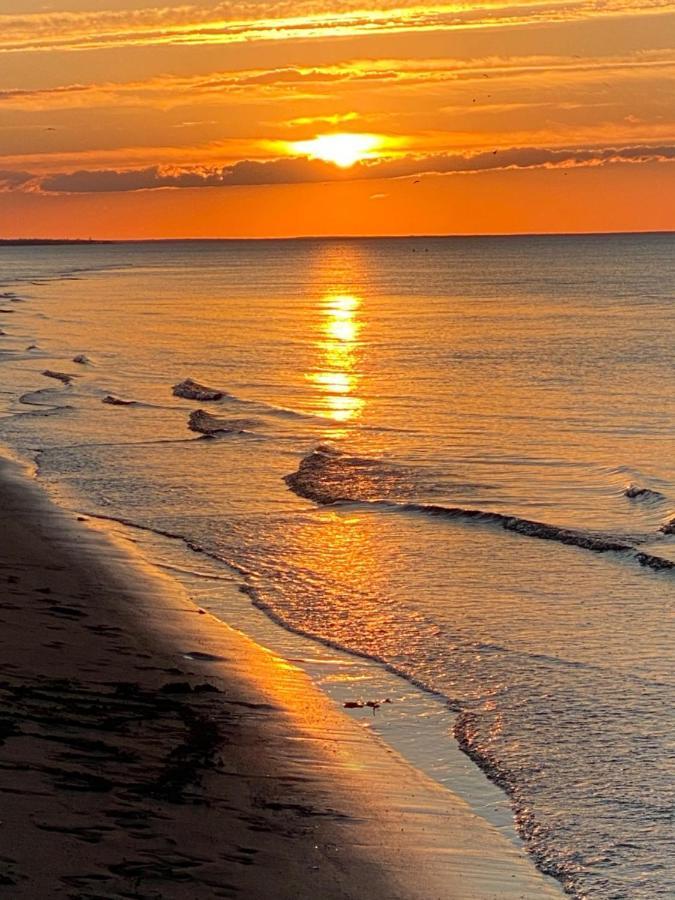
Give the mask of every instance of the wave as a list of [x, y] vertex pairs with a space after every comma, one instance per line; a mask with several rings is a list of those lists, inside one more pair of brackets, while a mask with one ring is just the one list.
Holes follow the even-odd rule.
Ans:
[[20, 404], [34, 408], [28, 411], [12, 412], [6, 413], [3, 417], [3, 421], [9, 421], [23, 417], [39, 417], [56, 416], [73, 409], [72, 405], [65, 403], [57, 403], [54, 396], [60, 396], [58, 389], [43, 388], [25, 393], [17, 399]]
[[191, 378], [187, 378], [172, 387], [173, 396], [203, 402], [211, 402], [243, 407], [250, 411], [258, 414], [297, 420], [321, 422], [334, 422], [331, 418], [245, 397], [239, 396], [225, 389], [213, 387], [203, 384]]
[[245, 407], [251, 411], [263, 415], [268, 415], [277, 418], [305, 421], [322, 422], [333, 422], [332, 419], [312, 413], [308, 413], [286, 407], [280, 406], [265, 402], [237, 396], [228, 392], [225, 396], [225, 401], [229, 404]]
[[215, 436], [219, 434], [244, 434], [258, 424], [255, 420], [245, 419], [232, 419], [216, 416], [200, 408], [191, 413], [188, 420], [188, 429], [209, 436]]
[[[95, 387], [92, 392], [94, 396], [99, 396], [103, 404], [121, 407], [126, 407], [139, 408], [176, 414], [176, 407], [172, 405], [153, 402], [150, 400], [141, 400], [130, 397], [125, 397], [108, 391], [104, 388]], [[138, 385], [131, 385], [132, 389]]]
[[536, 865], [544, 874], [557, 880], [566, 888], [570, 883], [570, 869], [562, 859], [549, 859], [538, 846], [537, 838], [541, 825], [535, 812], [523, 801], [518, 786], [518, 779], [515, 773], [498, 758], [496, 754], [482, 745], [480, 739], [480, 713], [473, 710], [462, 709], [458, 714], [453, 729], [453, 734], [461, 751], [467, 756], [485, 773], [489, 780], [498, 786], [507, 796], [515, 813], [516, 828], [532, 854]]
[[103, 398], [101, 402], [105, 404], [117, 406], [135, 406], [139, 405], [138, 401], [131, 400], [122, 398], [115, 395], [108, 394]]
[[320, 444], [317, 448], [301, 460], [298, 470], [284, 479], [295, 493], [324, 505], [341, 502], [368, 501], [375, 499], [408, 497], [414, 486], [410, 469], [370, 457], [347, 456], [332, 445]]
[[[550, 541], [598, 553], [613, 553], [629, 556], [643, 566], [656, 571], [675, 570], [675, 561], [638, 550], [634, 543], [622, 537], [560, 526], [509, 514], [462, 507], [382, 498], [382, 493], [391, 493], [391, 486], [381, 481], [383, 475], [390, 480], [398, 468], [373, 459], [346, 456], [330, 445], [320, 445], [301, 461], [297, 471], [285, 477], [286, 484], [297, 494], [322, 505], [357, 503], [394, 512], [420, 514], [436, 518], [491, 525], [506, 531], [532, 538]], [[400, 478], [397, 487], [401, 486]]]
[[[278, 405], [264, 401], [240, 396], [223, 388], [218, 388], [203, 384], [191, 378], [187, 378], [181, 382], [172, 386], [172, 394], [177, 397], [202, 402], [210, 402], [217, 403], [223, 406], [236, 406], [241, 407], [259, 416], [270, 416], [276, 418], [334, 425], [334, 421], [331, 417]], [[389, 432], [407, 434], [416, 433], [414, 429], [383, 426], [364, 426], [364, 430], [378, 432]]]
[[662, 501], [666, 499], [662, 493], [653, 489], [634, 484], [629, 484], [624, 491], [624, 496], [630, 499], [637, 499], [649, 501]]
[[97, 264], [88, 266], [74, 267], [44, 274], [37, 277], [35, 275], [14, 273], [9, 279], [1, 281], [0, 286], [3, 290], [16, 285], [30, 285], [41, 286], [64, 281], [75, 281], [82, 280], [81, 276], [108, 271], [114, 271], [132, 268], [130, 263], [101, 262]]
[[46, 377], [52, 378], [61, 382], [65, 385], [70, 385], [73, 379], [77, 377], [77, 376], [70, 374], [48, 369], [45, 369], [41, 374]]
[[20, 404], [31, 406], [49, 407], [55, 409], [62, 409], [73, 408], [69, 405], [59, 404], [55, 401], [55, 396], [62, 396], [61, 391], [57, 388], [43, 388], [30, 391], [25, 393], [18, 398]]
[[657, 571], [675, 570], [675, 561], [653, 554], [640, 551], [632, 544], [612, 536], [594, 532], [572, 529], [515, 516], [500, 513], [456, 507], [447, 507], [429, 504], [405, 503], [398, 506], [402, 511], [421, 513], [432, 516], [481, 522], [500, 526], [503, 530], [542, 540], [547, 540], [599, 553], [617, 553], [631, 556], [641, 565]]
[[206, 386], [190, 378], [188, 378], [183, 381], [173, 386], [172, 391], [173, 395], [179, 397], [193, 400], [197, 400], [201, 402], [222, 400], [226, 392]]

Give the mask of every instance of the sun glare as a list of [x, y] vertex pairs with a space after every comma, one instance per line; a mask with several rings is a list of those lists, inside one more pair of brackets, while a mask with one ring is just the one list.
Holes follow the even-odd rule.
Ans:
[[335, 133], [318, 136], [311, 140], [294, 142], [290, 142], [288, 146], [292, 153], [304, 155], [332, 163], [341, 168], [348, 168], [362, 160], [371, 158], [377, 155], [376, 151], [384, 146], [384, 139], [378, 135], [353, 133]]

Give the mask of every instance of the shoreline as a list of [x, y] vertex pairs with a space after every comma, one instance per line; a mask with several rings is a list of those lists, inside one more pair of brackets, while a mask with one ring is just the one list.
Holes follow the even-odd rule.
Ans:
[[[406, 763], [463, 799], [475, 813], [495, 827], [520, 851], [527, 853], [525, 842], [516, 830], [513, 810], [508, 796], [471, 757], [462, 751], [453, 732], [458, 714], [449, 707], [447, 699], [421, 686], [381, 661], [349, 651], [338, 645], [295, 629], [258, 602], [242, 574], [222, 560], [202, 552], [196, 560], [195, 552], [181, 537], [169, 536], [129, 522], [85, 512], [90, 524], [137, 546], [154, 567], [166, 572], [185, 589], [193, 602], [267, 650], [291, 663], [308, 675], [313, 685], [330, 698], [340, 712], [354, 719], [403, 757]], [[359, 709], [351, 704], [373, 698], [390, 700], [374, 711], [366, 706]], [[74, 510], [78, 506], [75, 497], [68, 501], [59, 490], [55, 496], [63, 500], [65, 507]]]
[[537, 871], [530, 859], [460, 799], [425, 776], [332, 704], [301, 670], [192, 604], [180, 586], [110, 535], [102, 533], [57, 506], [15, 464], [2, 459], [0, 466], [4, 548], [0, 563], [4, 662], [1, 689], [6, 696], [0, 786], [5, 798], [1, 873], [15, 897], [58, 896], [212, 897], [361, 898], [366, 884], [369, 898], [560, 897], [563, 889]]

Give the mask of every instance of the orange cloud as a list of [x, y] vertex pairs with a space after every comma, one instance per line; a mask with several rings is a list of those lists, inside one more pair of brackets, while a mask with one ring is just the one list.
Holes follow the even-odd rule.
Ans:
[[380, 0], [368, 8], [357, 2], [320, 3], [306, 2], [267, 4], [264, 18], [251, 15], [251, 6], [242, 2], [205, 7], [193, 6], [79, 13], [63, 12], [0, 16], [0, 52], [33, 52], [55, 50], [88, 50], [127, 46], [218, 44], [264, 41], [310, 40], [330, 36], [417, 31], [435, 31], [557, 23], [591, 18], [658, 14], [672, 12], [671, 0], [505, 0], [420, 5], [419, 0]]
[[[331, 85], [355, 83], [361, 90], [382, 85], [394, 90], [410, 88], [416, 90], [425, 85], [461, 86], [464, 82], [478, 82], [487, 77], [492, 79], [490, 85], [503, 84], [512, 79], [530, 80], [536, 74], [537, 80], [529, 85], [539, 91], [544, 84], [580, 85], [610, 75], [624, 79], [675, 78], [675, 50], [668, 49], [594, 58], [562, 56], [497, 57], [463, 60], [456, 59], [415, 61], [406, 59], [356, 60], [330, 66], [292, 67], [214, 72], [206, 75], [184, 76], [162, 75], [143, 80], [62, 85], [51, 88], [13, 89], [0, 90], [0, 109], [16, 109], [42, 111], [99, 107], [113, 104], [145, 105], [165, 109], [191, 102], [235, 103], [268, 96], [276, 102], [285, 97], [293, 99], [304, 95], [307, 87], [318, 88], [330, 90]], [[352, 112], [319, 117], [297, 117], [299, 125], [316, 121], [337, 122], [356, 117], [357, 113]]]

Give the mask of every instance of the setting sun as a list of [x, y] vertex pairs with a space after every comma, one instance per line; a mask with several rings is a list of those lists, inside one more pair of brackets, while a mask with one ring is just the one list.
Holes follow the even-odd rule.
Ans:
[[385, 142], [383, 137], [373, 134], [345, 133], [336, 133], [332, 134], [321, 135], [311, 140], [292, 142], [288, 145], [291, 152], [330, 162], [341, 168], [348, 168], [362, 160], [372, 158], [377, 155], [375, 151], [382, 148]]

